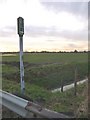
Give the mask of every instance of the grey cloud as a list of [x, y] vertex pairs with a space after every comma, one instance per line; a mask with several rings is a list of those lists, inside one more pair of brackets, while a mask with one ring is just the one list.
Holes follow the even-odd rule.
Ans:
[[42, 27], [30, 26], [26, 26], [25, 29], [26, 36], [27, 36], [31, 37], [30, 36], [32, 37], [43, 36], [45, 32], [48, 28], [46, 27]]
[[69, 46], [67, 47], [71, 47], [74, 48], [72, 47], [76, 48], [78, 47], [78, 46], [72, 43], [67, 45]]
[[16, 30], [15, 26], [7, 26], [1, 29], [0, 30], [0, 37], [11, 37], [15, 35], [16, 34]]
[[31, 26], [27, 26], [25, 27], [26, 35], [27, 36], [35, 37], [42, 36], [55, 36], [57, 32], [56, 31], [55, 27], [41, 27]]
[[87, 38], [88, 34], [87, 36], [87, 31], [85, 30], [81, 30], [83, 31], [77, 31], [73, 32], [69, 31], [64, 31], [61, 33], [63, 37], [73, 40], [75, 40], [78, 41], [76, 40], [81, 41], [89, 39]]
[[[48, 39], [48, 36], [57, 37], [63, 37], [67, 39], [76, 40], [77, 41], [78, 40], [82, 40], [80, 41], [85, 40], [89, 39], [87, 38], [88, 34], [87, 36], [87, 30], [85, 29], [81, 31], [74, 31], [76, 32], [68, 31], [57, 31], [57, 30], [54, 26], [52, 27], [43, 27], [29, 26], [25, 26], [25, 36], [30, 37], [37, 37], [46, 36]], [[14, 26], [8, 26], [2, 29], [0, 29], [0, 36], [3, 37], [11, 37], [16, 35], [17, 33], [17, 28]], [[53, 39], [51, 40], [47, 40], [48, 42], [52, 42], [55, 40]]]
[[41, 3], [46, 9], [55, 11], [57, 13], [62, 11], [66, 11], [72, 13], [72, 14], [81, 16], [87, 18], [88, 14], [88, 3], [86, 2], [41, 2]]
[[[87, 40], [88, 39], [87, 36], [87, 30], [85, 29], [81, 31], [73, 31], [75, 32], [69, 31], [58, 31], [54, 28], [56, 27], [48, 27], [50, 28], [44, 27], [39, 27], [31, 26], [27, 26], [26, 28], [25, 26], [26, 36], [27, 36], [31, 37], [29, 36], [34, 37], [46, 36], [49, 37], [47, 36], [58, 37], [63, 37], [67, 39], [67, 38], [73, 40], [77, 40], [75, 41], [80, 40]], [[55, 41], [53, 40], [52, 40], [50, 41]]]

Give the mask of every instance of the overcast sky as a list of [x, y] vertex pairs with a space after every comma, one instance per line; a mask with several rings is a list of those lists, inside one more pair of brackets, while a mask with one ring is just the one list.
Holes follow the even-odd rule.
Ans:
[[61, 51], [65, 50], [69, 51], [77, 49], [78, 50], [87, 50], [88, 48], [88, 2], [89, 1], [85, 0], [81, 2], [78, 2], [74, 0], [74, 2], [70, 1], [71, 2], [65, 2], [67, 1], [62, 2], [61, 0], [57, 0], [53, 2], [50, 0], [4, 0], [0, 0], [0, 51], [19, 51], [19, 37], [17, 33], [17, 18], [20, 16], [24, 18], [25, 32], [23, 40], [24, 42], [24, 51], [39, 51], [43, 50], [56, 51]]

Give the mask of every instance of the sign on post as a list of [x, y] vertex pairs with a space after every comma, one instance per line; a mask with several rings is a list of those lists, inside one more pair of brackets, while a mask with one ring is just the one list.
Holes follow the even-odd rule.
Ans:
[[20, 16], [17, 20], [18, 26], [18, 32], [19, 36], [23, 36], [24, 34], [24, 19], [21, 17]]
[[24, 76], [24, 71], [23, 58], [23, 42], [24, 28], [24, 19], [22, 17], [18, 17], [20, 18], [17, 18], [17, 23], [18, 31], [20, 42], [20, 73], [21, 87], [21, 93], [24, 94], [25, 89]]

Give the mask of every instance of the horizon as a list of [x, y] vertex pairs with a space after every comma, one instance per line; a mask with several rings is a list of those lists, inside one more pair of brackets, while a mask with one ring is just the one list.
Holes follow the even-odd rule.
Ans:
[[[43, 51], [23, 51], [25, 54], [25, 52], [28, 53], [26, 52], [31, 53], [46, 53], [44, 52], [49, 53], [57, 52], [56, 53], [60, 52], [58, 53], [63, 52], [68, 52], [66, 53], [71, 52], [75, 52], [75, 51], [78, 52], [89, 52], [89, 50], [81, 50], [79, 51], [75, 49], [74, 51], [45, 51], [41, 50]], [[0, 53], [19, 53], [21, 51], [5, 51], [7, 52], [1, 51]]]

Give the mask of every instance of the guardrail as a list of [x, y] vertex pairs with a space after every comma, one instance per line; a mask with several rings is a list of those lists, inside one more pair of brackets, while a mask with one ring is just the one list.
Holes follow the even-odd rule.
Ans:
[[43, 108], [41, 108], [43, 107], [35, 103], [24, 99], [10, 93], [0, 90], [0, 102], [1, 102], [0, 104], [4, 105], [6, 107], [16, 113], [25, 118], [36, 118], [34, 117], [39, 118], [69, 118], [69, 117], [63, 114], [59, 113]]

